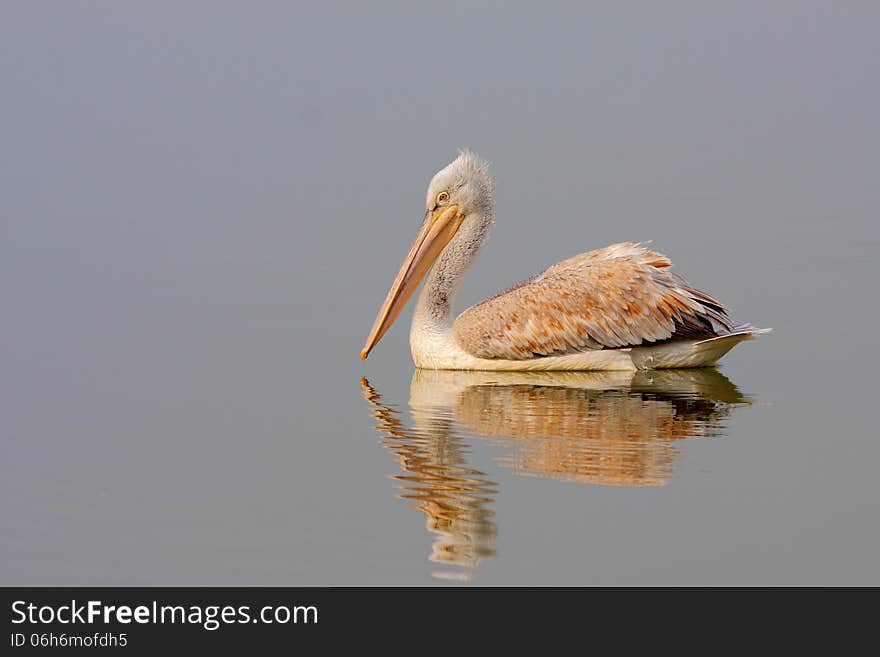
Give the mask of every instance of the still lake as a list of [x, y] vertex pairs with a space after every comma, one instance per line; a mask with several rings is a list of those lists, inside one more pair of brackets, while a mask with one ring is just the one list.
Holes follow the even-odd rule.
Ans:
[[[880, 210], [880, 86], [870, 83], [878, 55], [878, 11], [847, 14], [807, 2], [798, 10], [735, 6], [713, 13], [644, 6], [636, 17], [619, 8], [516, 12], [474, 6], [464, 10], [227, 7], [215, 13], [158, 6], [21, 5], [0, 9], [3, 161], [0, 165], [0, 408], [2, 415], [0, 582], [7, 585], [309, 585], [880, 584], [880, 441], [877, 430]], [[422, 219], [426, 184], [464, 145], [492, 161], [498, 204], [493, 236], [463, 284], [458, 311], [568, 256], [615, 242], [650, 240], [692, 284], [726, 302], [734, 320], [774, 328], [773, 333], [734, 348], [716, 369], [643, 373], [498, 374], [414, 371], [408, 350], [409, 308], [365, 363], [357, 357], [384, 294]]]

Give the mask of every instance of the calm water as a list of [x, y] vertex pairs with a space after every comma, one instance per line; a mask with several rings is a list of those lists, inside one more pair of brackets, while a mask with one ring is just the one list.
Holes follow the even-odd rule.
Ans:
[[[4, 584], [880, 584], [879, 443], [876, 426], [880, 187], [880, 87], [873, 83], [880, 12], [801, 3], [797, 10], [759, 6], [689, 11], [657, 6], [516, 11], [471, 3], [426, 9], [277, 8], [212, 4], [210, 9], [72, 2], [43, 7], [22, 1], [0, 8], [0, 192], [0, 446], [0, 581]], [[498, 208], [493, 237], [466, 280], [457, 306], [461, 309], [574, 253], [624, 240], [651, 240], [693, 284], [726, 302], [735, 320], [773, 327], [775, 332], [732, 350], [718, 370], [645, 373], [502, 374], [413, 371], [408, 349], [408, 311], [363, 364], [357, 354], [420, 220], [427, 180], [466, 144], [493, 162]]]
[[[493, 461], [517, 475], [584, 484], [634, 487], [661, 486], [673, 476], [679, 454], [675, 442], [685, 438], [721, 436], [732, 408], [749, 402], [728, 379], [714, 369], [637, 373], [508, 373], [416, 371], [413, 376], [409, 403], [412, 420], [409, 427], [393, 407], [384, 405], [381, 395], [363, 379], [365, 397], [371, 404], [382, 442], [399, 463], [401, 473], [391, 475], [402, 500], [410, 500], [426, 515], [426, 527], [435, 535], [429, 560], [472, 569], [482, 561], [495, 556], [496, 527], [493, 508], [500, 486], [487, 472], [470, 466], [469, 444], [480, 439], [495, 447]], [[438, 578], [471, 580], [472, 570], [442, 570], [431, 573]]]

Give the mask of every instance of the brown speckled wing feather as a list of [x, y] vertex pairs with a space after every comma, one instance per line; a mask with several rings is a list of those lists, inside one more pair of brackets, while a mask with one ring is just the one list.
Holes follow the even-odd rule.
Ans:
[[464, 350], [480, 358], [521, 360], [588, 350], [629, 347], [673, 339], [707, 338], [728, 333], [733, 327], [722, 304], [706, 294], [690, 288], [684, 280], [670, 271], [671, 262], [665, 256], [633, 243], [620, 243], [579, 255], [554, 265], [541, 274], [467, 310], [454, 321], [454, 337]]

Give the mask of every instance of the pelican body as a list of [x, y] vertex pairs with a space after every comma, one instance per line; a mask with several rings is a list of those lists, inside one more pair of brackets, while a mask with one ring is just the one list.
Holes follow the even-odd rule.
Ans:
[[619, 243], [569, 258], [452, 318], [452, 304], [462, 278], [488, 238], [494, 215], [494, 186], [486, 163], [467, 149], [434, 176], [427, 191], [425, 220], [387, 295], [360, 356], [364, 360], [392, 325], [424, 277], [428, 275], [412, 320], [410, 343], [415, 366], [428, 369], [525, 371], [632, 370], [712, 366], [735, 345], [769, 330], [746, 325], [733, 326], [722, 303], [690, 286], [671, 270], [669, 258], [636, 243]]

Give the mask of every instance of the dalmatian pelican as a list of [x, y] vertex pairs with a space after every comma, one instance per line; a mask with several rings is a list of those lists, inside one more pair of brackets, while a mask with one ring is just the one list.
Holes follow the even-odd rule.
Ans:
[[427, 278], [413, 317], [409, 341], [415, 366], [428, 369], [525, 371], [634, 370], [712, 366], [735, 345], [769, 331], [747, 324], [733, 325], [724, 306], [711, 296], [690, 286], [682, 277], [672, 272], [670, 259], [637, 243], [620, 243], [576, 255], [468, 309], [452, 321], [452, 305], [463, 276], [487, 240], [494, 217], [494, 186], [487, 163], [469, 150], [461, 150], [457, 158], [435, 175], [428, 186], [424, 222], [382, 304], [361, 354], [363, 360], [387, 332], [427, 273]]

